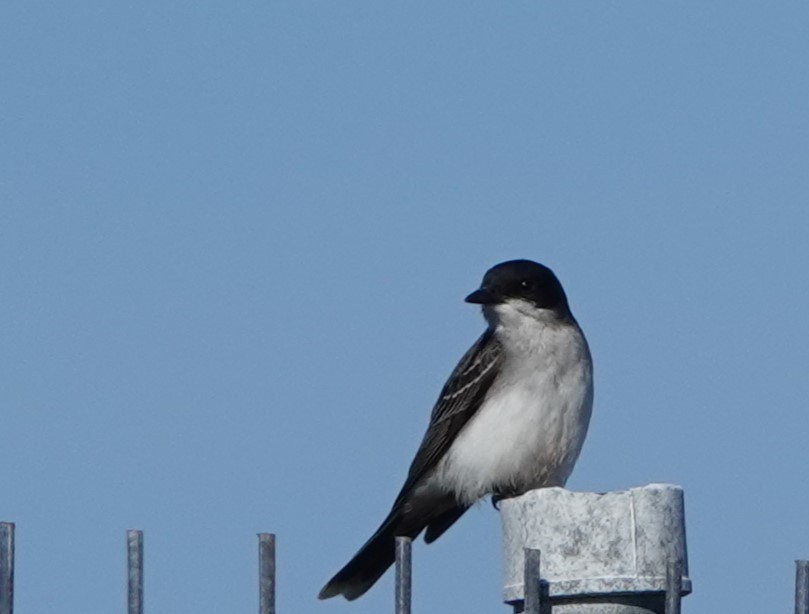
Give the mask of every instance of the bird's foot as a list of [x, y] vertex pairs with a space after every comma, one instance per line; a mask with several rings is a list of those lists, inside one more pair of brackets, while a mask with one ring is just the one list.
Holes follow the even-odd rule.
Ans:
[[509, 491], [505, 493], [503, 492], [496, 492], [491, 495], [491, 501], [494, 508], [499, 511], [500, 509], [500, 504], [502, 500], [519, 496], [523, 493], [516, 491]]

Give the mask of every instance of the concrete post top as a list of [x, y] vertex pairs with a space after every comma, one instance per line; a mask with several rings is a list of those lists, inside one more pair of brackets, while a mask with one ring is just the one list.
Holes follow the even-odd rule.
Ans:
[[624, 491], [603, 493], [574, 492], [561, 488], [548, 488], [531, 491], [519, 497], [503, 500], [500, 505], [505, 561], [504, 599], [508, 602], [519, 602], [523, 597], [524, 547], [541, 549], [541, 576], [550, 597], [620, 594], [665, 591], [667, 565], [672, 559], [683, 563], [683, 595], [692, 591], [688, 575], [684, 517], [683, 490], [678, 486], [667, 484], [651, 484]]

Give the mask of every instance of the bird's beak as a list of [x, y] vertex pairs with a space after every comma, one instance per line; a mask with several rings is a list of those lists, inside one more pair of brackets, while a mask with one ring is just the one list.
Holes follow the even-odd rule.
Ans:
[[494, 295], [486, 288], [483, 287], [470, 294], [465, 298], [465, 302], [469, 303], [486, 305], [487, 304], [492, 304], [498, 302]]

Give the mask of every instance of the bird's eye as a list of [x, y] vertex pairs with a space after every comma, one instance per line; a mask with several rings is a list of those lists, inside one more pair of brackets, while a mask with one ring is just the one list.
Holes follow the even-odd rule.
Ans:
[[520, 284], [523, 289], [529, 289], [531, 285], [529, 281], [527, 280], [523, 280]]

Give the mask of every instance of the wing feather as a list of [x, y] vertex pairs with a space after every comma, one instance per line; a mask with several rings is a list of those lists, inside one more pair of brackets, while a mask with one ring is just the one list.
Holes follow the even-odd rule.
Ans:
[[499, 369], [503, 354], [501, 346], [492, 329], [487, 329], [471, 348], [466, 352], [446, 382], [432, 411], [429, 426], [409, 470], [408, 477], [397, 499], [397, 503], [401, 502], [415, 485], [439, 462], [463, 428], [480, 407]]

